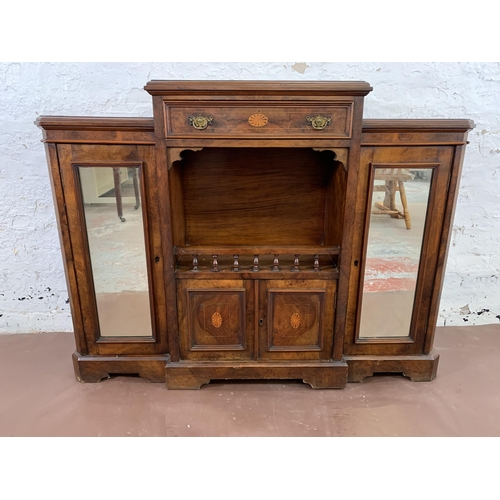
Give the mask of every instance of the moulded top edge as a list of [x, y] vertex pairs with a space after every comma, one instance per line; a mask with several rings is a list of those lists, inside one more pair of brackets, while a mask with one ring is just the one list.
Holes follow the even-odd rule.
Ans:
[[123, 130], [145, 130], [150, 131], [153, 127], [153, 119], [149, 117], [107, 117], [75, 116], [40, 116], [36, 119], [35, 124], [45, 130], [68, 130], [72, 129], [79, 130], [100, 130], [104, 129]]
[[362, 81], [283, 81], [279, 80], [273, 81], [265, 80], [205, 80], [201, 81], [179, 80], [152, 80], [147, 83], [144, 89], [152, 95], [188, 93], [208, 93], [212, 94], [231, 93], [247, 94], [256, 93], [264, 94], [295, 93], [305, 95], [313, 94], [338, 95], [367, 95], [372, 89], [369, 83]]
[[[34, 123], [45, 130], [101, 130], [105, 129], [114, 130], [136, 130], [153, 131], [154, 123], [152, 117], [102, 117], [80, 116], [40, 116]], [[464, 119], [364, 119], [362, 123], [363, 132], [390, 131], [414, 131], [459, 130], [464, 131], [472, 129], [476, 126], [472, 120]]]
[[475, 128], [474, 121], [467, 119], [364, 119], [362, 123], [363, 132], [374, 131], [423, 131], [454, 130], [466, 131]]

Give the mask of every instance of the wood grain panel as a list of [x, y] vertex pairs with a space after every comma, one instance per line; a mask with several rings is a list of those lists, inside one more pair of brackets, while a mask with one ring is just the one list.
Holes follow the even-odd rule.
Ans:
[[341, 245], [342, 249], [339, 261], [339, 270], [338, 295], [335, 330], [333, 346], [334, 345], [333, 360], [341, 360], [343, 356], [343, 352], [342, 348], [346, 331], [346, 310], [351, 272], [353, 267], [352, 252], [352, 247], [353, 241], [357, 234], [354, 232], [355, 210], [352, 208], [356, 206], [357, 199], [356, 194], [358, 182], [360, 154], [361, 132], [362, 119], [364, 102], [362, 97], [355, 97], [355, 108], [353, 120], [353, 135], [350, 149], [348, 162], [349, 166], [346, 179], [345, 198], [342, 223], [342, 241]]
[[245, 326], [244, 322], [245, 302], [245, 289], [211, 290], [197, 290], [187, 289], [188, 324], [191, 350], [228, 349], [245, 349]]
[[284, 99], [290, 96], [304, 98], [311, 96], [316, 99], [323, 99], [329, 96], [341, 96], [366, 95], [373, 89], [368, 83], [363, 81], [292, 81], [274, 80], [270, 81], [256, 80], [199, 80], [195, 81], [183, 80], [150, 80], [144, 88], [150, 95], [167, 96], [188, 96], [194, 99], [200, 99], [204, 97], [212, 99], [219, 99], [221, 95], [229, 99], [241, 96], [247, 100], [249, 95], [256, 95], [260, 96], [277, 95]]
[[[58, 145], [58, 153], [60, 160], [61, 177], [64, 187], [66, 211], [75, 267], [75, 276], [79, 292], [83, 323], [89, 354], [106, 355], [165, 353], [168, 349], [164, 317], [155, 313], [165, 308], [165, 296], [163, 291], [162, 268], [162, 260], [154, 257], [161, 255], [160, 241], [157, 235], [158, 222], [156, 188], [157, 184], [154, 180], [154, 152], [151, 146], [123, 146], [77, 145]], [[148, 283], [154, 331], [153, 337], [133, 337], [101, 338], [88, 244], [85, 229], [85, 219], [77, 170], [79, 165], [94, 166], [108, 168], [121, 165], [132, 166], [143, 165], [141, 183], [142, 188], [141, 207], [145, 228], [148, 275]]]
[[123, 118], [101, 117], [74, 117], [40, 116], [34, 123], [43, 129], [44, 141], [48, 143], [120, 144], [154, 144], [153, 120], [149, 118], [139, 118], [135, 117]]
[[179, 325], [180, 357], [184, 360], [247, 360], [253, 358], [254, 321], [255, 317], [253, 282], [239, 279], [225, 280], [204, 280], [181, 280], [177, 282], [177, 298]]
[[83, 355], [88, 354], [88, 350], [80, 302], [79, 289], [77, 284], [72, 245], [70, 235], [68, 219], [66, 211], [65, 193], [62, 182], [57, 147], [55, 144], [46, 144], [45, 146], [49, 169], [53, 198], [56, 211], [61, 248], [63, 256], [63, 261], [68, 292], [76, 346], [77, 350]]
[[[355, 243], [357, 260], [359, 260], [359, 273], [357, 282], [352, 281], [350, 293], [358, 296], [349, 295], [349, 321], [346, 328], [345, 354], [386, 355], [408, 355], [421, 354], [426, 336], [432, 335], [434, 327], [429, 327], [427, 321], [430, 309], [435, 276], [440, 272], [437, 266], [438, 260], [438, 253], [445, 212], [449, 177], [450, 179], [454, 147], [450, 146], [436, 146], [432, 147], [375, 147], [370, 154], [362, 155], [363, 159], [367, 160], [371, 157], [372, 163], [360, 165], [364, 185], [359, 187], [364, 193], [358, 200], [359, 209], [363, 214], [364, 229], [359, 232]], [[363, 285], [363, 262], [365, 257], [370, 207], [368, 195], [372, 181], [373, 169], [377, 167], [403, 167], [408, 169], [421, 167], [427, 165], [433, 169], [433, 174], [427, 212], [433, 216], [428, 216], [424, 232], [415, 295], [414, 307], [410, 330], [410, 342], [406, 339], [379, 338], [375, 339], [357, 339], [357, 332], [359, 328], [359, 312], [362, 305], [360, 291]], [[362, 149], [369, 154], [370, 148]]]
[[[342, 244], [344, 211], [346, 198], [347, 176], [347, 163], [336, 162], [327, 189], [325, 209], [324, 244], [329, 245], [341, 246]], [[344, 151], [343, 156], [348, 156], [348, 150], [339, 150]]]
[[321, 350], [321, 339], [322, 327], [321, 320], [324, 313], [324, 290], [292, 291], [268, 290], [268, 349], [276, 351], [285, 350]]
[[186, 245], [323, 245], [326, 190], [334, 168], [333, 153], [328, 151], [318, 152], [307, 149], [233, 149], [211, 148], [200, 151], [184, 153], [185, 158], [181, 163], [183, 171], [183, 192], [186, 229]]
[[348, 366], [344, 361], [337, 362], [325, 361], [296, 361], [292, 363], [285, 363], [281, 361], [253, 362], [243, 362], [239, 363], [231, 362], [184, 362], [174, 363], [167, 360], [165, 371], [166, 384], [168, 389], [199, 389], [213, 380], [219, 380], [238, 379], [242, 380], [277, 379], [301, 379], [315, 389], [345, 388], [347, 382]]
[[264, 359], [307, 360], [331, 359], [333, 332], [336, 285], [336, 281], [308, 280], [262, 280], [259, 284], [259, 303], [258, 307], [259, 315], [259, 339], [260, 357]]
[[[301, 137], [306, 136], [314, 138], [349, 138], [351, 134], [352, 122], [352, 102], [346, 102], [333, 105], [313, 106], [309, 105], [297, 106], [267, 106], [260, 103], [250, 106], [216, 106], [210, 104], [183, 106], [165, 105], [166, 127], [166, 137], [171, 138], [194, 137], [250, 137], [254, 136]], [[331, 123], [321, 130], [315, 130], [306, 118], [318, 115], [324, 116], [331, 119]], [[202, 130], [195, 129], [188, 118], [200, 115], [213, 118], [212, 123]], [[250, 117], [263, 114], [267, 119], [265, 125], [258, 127], [252, 126]]]
[[153, 97], [154, 130], [155, 134], [156, 179], [158, 199], [158, 216], [160, 223], [159, 227], [162, 250], [163, 268], [163, 279], [166, 301], [166, 307], [162, 313], [166, 316], [168, 343], [168, 350], [171, 361], [179, 361], [179, 339], [175, 282], [174, 275], [174, 266], [172, 225], [173, 221], [168, 170], [167, 149], [164, 144], [163, 111], [163, 105], [161, 97]]

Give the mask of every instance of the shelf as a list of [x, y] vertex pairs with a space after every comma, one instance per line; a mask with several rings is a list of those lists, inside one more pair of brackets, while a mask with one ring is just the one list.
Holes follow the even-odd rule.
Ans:
[[340, 246], [271, 246], [267, 245], [263, 246], [243, 245], [226, 245], [224, 246], [174, 246], [174, 255], [268, 255], [340, 255]]

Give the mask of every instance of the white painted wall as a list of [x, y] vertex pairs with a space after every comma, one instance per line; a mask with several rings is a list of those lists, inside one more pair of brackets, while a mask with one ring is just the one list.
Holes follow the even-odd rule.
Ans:
[[272, 79], [305, 80], [366, 80], [375, 88], [365, 100], [365, 118], [467, 118], [475, 120], [476, 128], [469, 135], [470, 144], [466, 154], [440, 311], [439, 325], [497, 323], [500, 319], [500, 67], [499, 63], [166, 63], [0, 63], [0, 333], [13, 333], [72, 330], [70, 311], [46, 161], [40, 131], [32, 122], [40, 115], [152, 116], [151, 98], [142, 88], [149, 79]]

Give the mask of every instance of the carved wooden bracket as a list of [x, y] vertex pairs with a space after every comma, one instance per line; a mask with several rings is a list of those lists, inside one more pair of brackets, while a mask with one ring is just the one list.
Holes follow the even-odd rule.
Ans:
[[187, 151], [194, 151], [194, 152], [202, 150], [204, 148], [185, 147], [183, 148], [167, 148], [168, 160], [168, 169], [169, 171], [172, 167], [174, 162], [179, 161], [183, 159], [181, 155], [182, 152]]
[[347, 173], [348, 165], [348, 157], [349, 149], [347, 148], [311, 148], [315, 151], [329, 151], [333, 152], [335, 156], [334, 160], [342, 163], [343, 168]]

